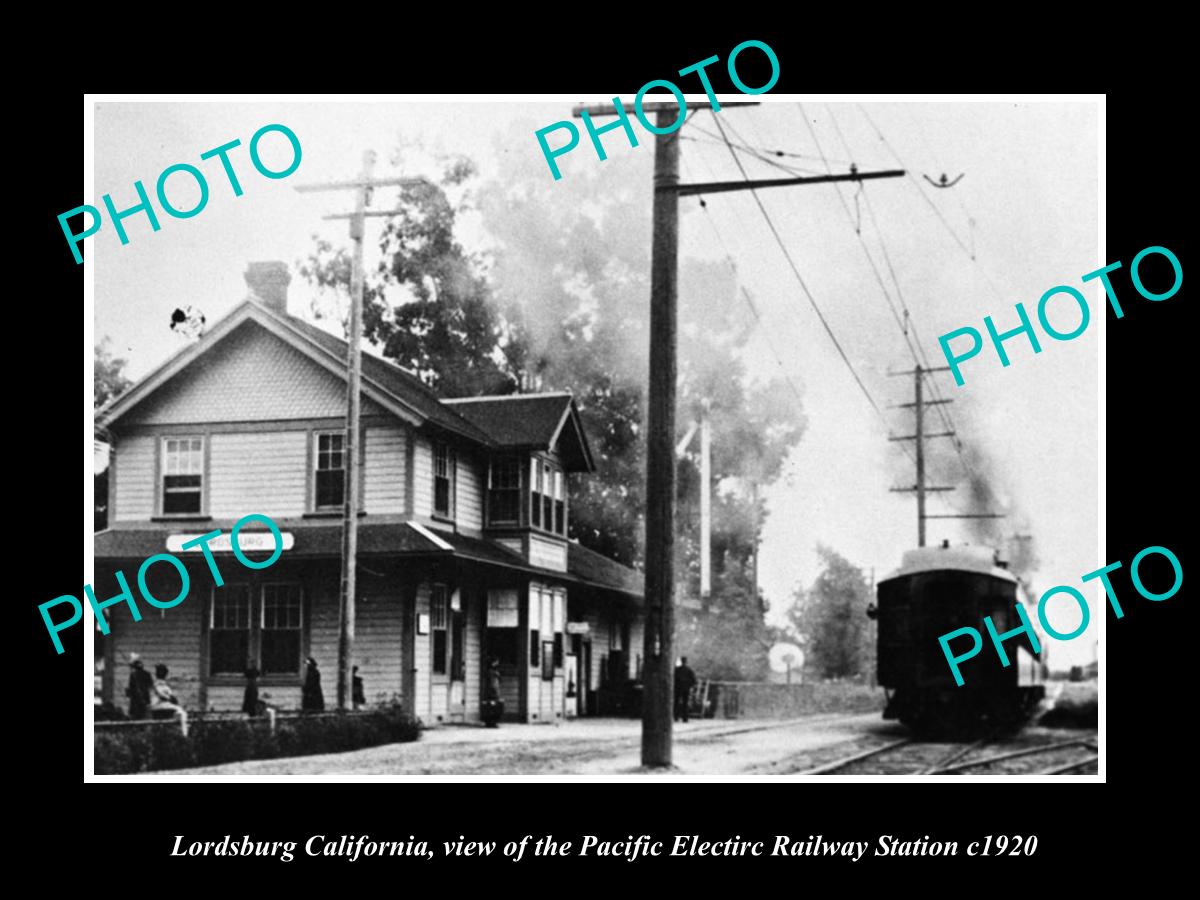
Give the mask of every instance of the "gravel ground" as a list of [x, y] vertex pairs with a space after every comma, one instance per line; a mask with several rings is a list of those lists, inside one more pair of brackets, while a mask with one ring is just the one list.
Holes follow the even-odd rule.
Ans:
[[[1016, 735], [990, 742], [915, 742], [848, 765], [831, 774], [842, 775], [911, 775], [939, 765], [957, 766], [1016, 751], [1045, 747], [1072, 741], [1088, 741], [1097, 745], [1097, 733], [1093, 730], [1030, 727]], [[1076, 745], [967, 768], [946, 775], [1029, 775], [1077, 761], [1096, 754], [1094, 747]], [[905, 728], [898, 726], [880, 727], [870, 736], [807, 754], [799, 754], [777, 764], [773, 770], [779, 774], [800, 773], [870, 749], [909, 737]], [[1093, 775], [1098, 771], [1094, 761], [1068, 774]]]
[[[502, 725], [498, 730], [478, 727], [443, 727], [425, 731], [418, 742], [380, 746], [347, 753], [242, 762], [147, 775], [315, 775], [573, 775], [627, 774], [640, 771], [640, 721], [624, 719], [584, 719], [556, 725]], [[789, 721], [703, 720], [675, 724], [675, 772], [679, 774], [758, 774], [755, 769], [801, 751], [840, 744], [878, 724], [878, 714], [822, 714]]]
[[[454, 726], [428, 730], [418, 742], [380, 746], [348, 753], [246, 762], [152, 774], [143, 777], [194, 775], [276, 776], [359, 775], [606, 775], [640, 773], [640, 722], [621, 719], [584, 719], [553, 725], [505, 725], [498, 729]], [[908, 737], [904, 727], [882, 721], [878, 714], [821, 714], [788, 721], [706, 720], [675, 724], [674, 775], [779, 775], [794, 774], [855, 753]], [[943, 759], [968, 745], [940, 743], [915, 743], [852, 766], [836, 774], [911, 774]], [[959, 763], [1012, 750], [1073, 739], [1095, 739], [1095, 732], [1032, 728], [1015, 738], [978, 748]], [[1079, 759], [1093, 751], [1077, 747], [1048, 754], [1021, 758], [971, 770], [967, 774], [1025, 774]], [[1094, 763], [1081, 774], [1095, 773]]]

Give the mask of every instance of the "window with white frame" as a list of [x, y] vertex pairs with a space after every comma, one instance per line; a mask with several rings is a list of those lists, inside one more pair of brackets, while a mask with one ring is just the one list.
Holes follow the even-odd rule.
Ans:
[[540, 655], [541, 649], [540, 636], [542, 632], [541, 609], [541, 595], [539, 589], [531, 585], [529, 589], [528, 607], [529, 611], [529, 663], [531, 667], [536, 668], [540, 667]]
[[453, 519], [453, 494], [455, 459], [455, 454], [446, 444], [436, 443], [433, 450], [434, 488], [434, 514]]
[[163, 438], [162, 447], [162, 511], [164, 515], [181, 514], [199, 514], [202, 510], [202, 485], [204, 469], [204, 441], [202, 437]]
[[539, 459], [535, 457], [531, 459], [530, 476], [530, 490], [531, 494], [530, 521], [533, 526], [540, 527], [542, 523], [541, 466]]
[[520, 463], [518, 457], [498, 457], [491, 461], [489, 472], [488, 518], [490, 524], [516, 524], [519, 520], [520, 490]]
[[566, 593], [561, 589], [555, 589], [553, 596], [553, 627], [554, 631], [553, 646], [554, 668], [558, 669], [564, 666], [564, 629], [566, 614]]
[[448, 643], [449, 593], [445, 585], [435, 584], [431, 588], [430, 616], [432, 639], [432, 657], [431, 670], [433, 674], [448, 674]]
[[318, 509], [343, 508], [345, 495], [345, 435], [343, 431], [316, 433], [315, 440], [314, 506]]
[[298, 674], [301, 666], [302, 646], [302, 609], [299, 584], [264, 584], [262, 588], [260, 650], [260, 663], [259, 668], [264, 675], [277, 674]]
[[276, 583], [259, 585], [229, 583], [213, 590], [210, 612], [208, 642], [209, 676], [243, 676], [246, 669], [253, 666], [263, 675], [300, 676], [304, 654], [302, 590], [299, 584]]
[[562, 471], [555, 469], [553, 476], [555, 519], [554, 531], [560, 535], [565, 535], [566, 531], [565, 508], [565, 477]]
[[250, 663], [251, 612], [250, 607], [250, 586], [245, 584], [227, 584], [214, 592], [211, 610], [209, 644], [210, 674], [242, 674]]

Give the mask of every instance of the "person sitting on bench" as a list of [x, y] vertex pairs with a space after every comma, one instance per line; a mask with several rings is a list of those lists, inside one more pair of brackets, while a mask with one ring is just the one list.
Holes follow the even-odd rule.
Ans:
[[179, 720], [182, 734], [187, 735], [187, 714], [175, 696], [169, 684], [166, 680], [169, 673], [168, 667], [162, 663], [155, 666], [155, 681], [151, 692], [149, 710], [152, 718], [160, 718], [173, 717]]

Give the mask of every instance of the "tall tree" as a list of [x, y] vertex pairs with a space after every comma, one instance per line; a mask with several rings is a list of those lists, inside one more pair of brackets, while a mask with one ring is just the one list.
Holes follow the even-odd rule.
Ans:
[[109, 400], [123, 392], [130, 386], [131, 382], [125, 374], [127, 360], [113, 355], [110, 338], [106, 337], [95, 347], [94, 362], [94, 408], [98, 409]]
[[[639, 565], [643, 547], [645, 411], [647, 371], [650, 223], [649, 156], [612, 159], [551, 186], [536, 154], [501, 153], [498, 177], [474, 186], [470, 164], [457, 160], [435, 189], [406, 189], [403, 213], [386, 225], [383, 265], [367, 282], [366, 332], [388, 357], [417, 372], [449, 396], [508, 392], [525, 383], [531, 389], [570, 390], [580, 408], [599, 472], [572, 482], [571, 538], [629, 565]], [[713, 423], [714, 524], [714, 589], [710, 621], [702, 628], [731, 650], [730, 659], [712, 661], [730, 671], [754, 672], [763, 659], [762, 603], [754, 587], [752, 556], [765, 515], [750, 486], [773, 481], [788, 450], [798, 439], [804, 424], [793, 398], [776, 385], [752, 382], [744, 365], [753, 321], [737, 294], [736, 273], [727, 265], [683, 260], [680, 273], [680, 429], [706, 401]], [[679, 466], [681, 592], [698, 593], [697, 447]], [[300, 271], [315, 285], [345, 290], [349, 280], [349, 255], [320, 242]], [[493, 243], [487, 257], [465, 253], [453, 234], [465, 212], [472, 212]], [[516, 127], [505, 139], [518, 147], [528, 134]]]
[[804, 646], [806, 668], [824, 678], [845, 678], [868, 674], [875, 660], [866, 610], [871, 600], [869, 587], [861, 569], [828, 547], [818, 546], [818, 552], [824, 567], [809, 591], [797, 590], [793, 604], [787, 615], [794, 634]]
[[[364, 283], [363, 329], [365, 338], [380, 347], [384, 355], [416, 374], [446, 397], [515, 392], [524, 357], [518, 317], [505, 318], [493, 300], [484, 272], [484, 260], [467, 253], [454, 235], [457, 218], [468, 201], [452, 202], [450, 195], [474, 174], [474, 164], [462, 158], [443, 159], [443, 171], [437, 183], [401, 187], [398, 214], [387, 219], [379, 242], [383, 258], [376, 271], [367, 273]], [[317, 288], [324, 300], [348, 296], [352, 265], [351, 251], [314, 236], [315, 248], [299, 265], [300, 274]], [[319, 316], [329, 315], [330, 303], [317, 301], [313, 311]], [[346, 319], [335, 300], [334, 306], [345, 327]]]
[[[98, 409], [111, 399], [121, 394], [132, 384], [125, 374], [126, 360], [113, 354], [110, 340], [106, 337], [95, 347], [94, 360], [94, 409]], [[108, 495], [108, 468], [106, 463], [102, 470], [94, 474], [94, 530], [100, 531], [107, 527]], [[107, 459], [108, 446], [104, 435], [96, 434], [97, 452]]]

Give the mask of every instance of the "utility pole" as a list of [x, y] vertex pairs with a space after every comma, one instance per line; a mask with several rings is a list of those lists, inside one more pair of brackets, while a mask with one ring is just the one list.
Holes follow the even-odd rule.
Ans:
[[351, 707], [353, 650], [355, 641], [357, 549], [359, 506], [358, 454], [361, 412], [361, 354], [363, 294], [364, 290], [363, 245], [366, 218], [370, 216], [391, 216], [400, 211], [367, 212], [373, 187], [389, 185], [409, 186], [429, 183], [423, 178], [395, 178], [372, 180], [371, 175], [375, 160], [374, 151], [364, 152], [362, 172], [357, 180], [295, 186], [301, 192], [353, 189], [357, 192], [354, 213], [326, 215], [324, 219], [349, 219], [350, 236], [354, 244], [350, 297], [351, 303], [347, 351], [348, 386], [347, 391], [347, 420], [344, 441], [344, 505], [339, 606], [337, 705], [340, 712]]
[[924, 427], [924, 410], [926, 406], [953, 402], [949, 399], [933, 400], [923, 400], [923, 374], [938, 371], [949, 371], [948, 367], [924, 368], [918, 364], [912, 371], [888, 373], [894, 376], [914, 375], [914, 402], [897, 405], [901, 408], [914, 408], [915, 418], [915, 434], [911, 435], [889, 437], [889, 441], [915, 440], [915, 452], [916, 482], [913, 487], [891, 488], [892, 492], [915, 492], [917, 499], [918, 521], [918, 547], [926, 547], [926, 495], [929, 492], [953, 491], [953, 486], [930, 486], [925, 484], [925, 450], [924, 445], [926, 438], [941, 437], [955, 437], [955, 432], [949, 431], [926, 434]]
[[700, 591], [702, 608], [707, 609], [711, 593], [711, 494], [712, 490], [711, 455], [711, 433], [709, 411], [709, 403], [707, 399], [703, 402], [700, 425], [701, 468], [700, 521], [701, 539], [700, 554]]
[[915, 434], [889, 437], [889, 441], [915, 440], [916, 484], [912, 487], [892, 487], [891, 492], [916, 492], [918, 515], [918, 547], [926, 547], [926, 520], [931, 519], [957, 519], [1004, 518], [1004, 514], [926, 514], [926, 493], [953, 491], [954, 486], [931, 486], [925, 484], [925, 459], [924, 442], [926, 438], [955, 437], [957, 432], [947, 431], [926, 434], [924, 428], [924, 407], [949, 403], [952, 399], [923, 400], [923, 376], [932, 373], [949, 371], [949, 367], [923, 367], [918, 364], [913, 370], [887, 373], [892, 376], [914, 375], [914, 403], [893, 404], [890, 408], [914, 408]]
[[[651, 275], [649, 389], [647, 429], [647, 468], [645, 562], [645, 626], [643, 686], [642, 766], [665, 767], [672, 765], [673, 690], [675, 462], [673, 445], [675, 424], [678, 236], [678, 197], [779, 186], [853, 181], [904, 176], [904, 170], [838, 175], [684, 184], [679, 184], [679, 125], [685, 112], [673, 101], [643, 103], [643, 113], [655, 113], [656, 129], [662, 132], [655, 135], [655, 154]], [[578, 106], [573, 111], [574, 117], [618, 114], [613, 104]], [[721, 109], [758, 104], [750, 101], [721, 103]]]
[[682, 458], [696, 433], [700, 432], [700, 599], [702, 609], [706, 610], [711, 593], [711, 493], [712, 489], [711, 454], [710, 399], [704, 398], [701, 405], [701, 414], [699, 419], [692, 422], [684, 436], [675, 447], [676, 458]]

